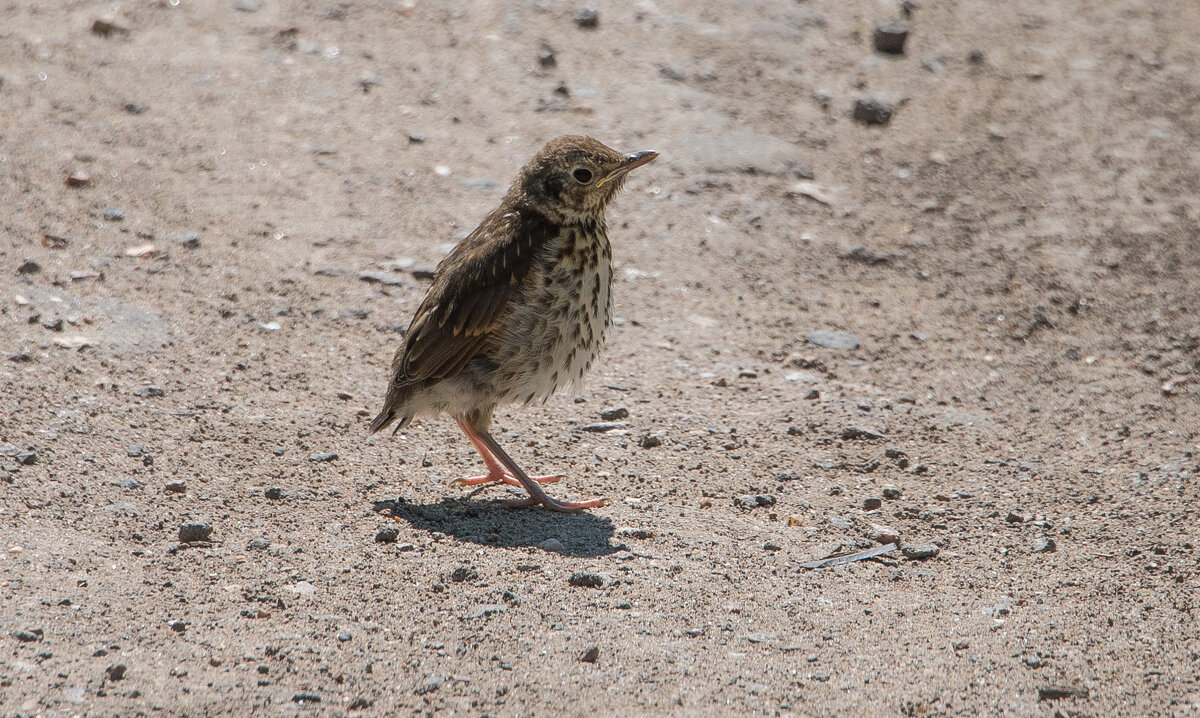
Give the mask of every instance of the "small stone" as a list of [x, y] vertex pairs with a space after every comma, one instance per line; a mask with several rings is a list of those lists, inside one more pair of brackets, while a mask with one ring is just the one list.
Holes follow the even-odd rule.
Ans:
[[805, 341], [814, 345], [828, 348], [839, 349], [854, 349], [860, 346], [859, 340], [856, 335], [848, 332], [834, 331], [815, 331], [805, 334]]
[[289, 490], [277, 486], [267, 488], [264, 492], [265, 498], [272, 500], [295, 499], [299, 498], [299, 494], [297, 492]]
[[1087, 698], [1089, 694], [1086, 688], [1076, 686], [1056, 684], [1038, 687], [1038, 701], [1056, 700], [1070, 698]]
[[764, 633], [753, 633], [746, 636], [748, 642], [757, 644], [766, 643], [776, 640], [775, 635]]
[[[39, 263], [29, 260], [27, 260], [17, 267], [17, 273], [20, 275], [25, 275], [34, 274], [40, 272], [42, 268]], [[35, 322], [37, 320], [33, 320], [31, 323]]]
[[766, 541], [762, 546], [763, 550], [771, 552], [776, 552], [782, 550], [782, 546], [774, 541]]
[[112, 681], [118, 681], [125, 678], [127, 671], [127, 666], [124, 664], [116, 664], [109, 667], [106, 671], [108, 679]]
[[969, 646], [969, 642], [965, 640], [957, 641], [952, 643], [952, 647], [955, 651], [959, 651], [966, 650]]
[[538, 64], [543, 69], [547, 69], [554, 68], [557, 63], [554, 49], [545, 41], [542, 41], [539, 47], [538, 54]]
[[579, 658], [580, 662], [596, 664], [600, 654], [600, 649], [596, 646], [591, 646], [582, 652]]
[[680, 68], [670, 65], [661, 65], [659, 68], [659, 72], [660, 76], [673, 81], [680, 82], [686, 80], [686, 73]]
[[1021, 658], [1022, 663], [1028, 667], [1033, 669], [1037, 669], [1046, 666], [1046, 661], [1041, 656], [1035, 655], [1026, 655]]
[[1020, 524], [1024, 522], [1024, 516], [1018, 513], [1010, 511], [1006, 517], [1006, 522], [1012, 524]]
[[32, 356], [26, 352], [19, 351], [7, 356], [8, 360], [19, 363], [24, 363], [32, 361]]
[[590, 6], [577, 10], [573, 20], [579, 28], [586, 29], [597, 29], [599, 22], [599, 15], [598, 11], [595, 7]]
[[233, 9], [243, 12], [251, 13], [258, 12], [261, 6], [259, 0], [237, 0]]
[[183, 524], [180, 528], [178, 534], [179, 541], [185, 543], [208, 541], [214, 529], [210, 523], [206, 522], [189, 522]]
[[606, 421], [615, 421], [627, 418], [629, 414], [628, 410], [624, 407], [615, 407], [600, 411], [600, 418]]
[[96, 19], [91, 26], [92, 33], [102, 37], [110, 37], [116, 35], [125, 35], [129, 33], [128, 29], [118, 25], [113, 21], [105, 19]]
[[479, 577], [478, 571], [470, 567], [464, 566], [455, 569], [449, 576], [450, 580], [456, 583], [460, 583], [477, 580]]
[[735, 497], [732, 501], [736, 507], [746, 509], [752, 509], [760, 507], [769, 507], [775, 505], [776, 501], [774, 496], [765, 494], [751, 495], [748, 494]]
[[38, 460], [38, 456], [36, 452], [30, 451], [16, 453], [13, 458], [20, 464], [28, 466], [36, 464]]
[[141, 487], [141, 483], [134, 479], [128, 477], [121, 480], [118, 484], [123, 488], [133, 490], [137, 489]]
[[617, 430], [627, 429], [629, 426], [629, 422], [615, 421], [611, 421], [585, 425], [579, 428], [583, 431], [593, 433], [605, 433]]
[[161, 387], [155, 386], [143, 386], [145, 387], [140, 387], [133, 392], [135, 396], [146, 398], [154, 398], [164, 396], [165, 392]]
[[125, 214], [122, 209], [115, 207], [109, 207], [104, 210], [103, 217], [106, 221], [120, 221], [125, 218]]
[[201, 236], [199, 232], [189, 232], [180, 237], [180, 244], [187, 249], [195, 249], [200, 246]]
[[653, 448], [661, 446], [663, 443], [663, 437], [658, 434], [649, 434], [642, 437], [639, 441], [639, 447], [646, 449]]
[[177, 633], [182, 633], [186, 632], [187, 627], [187, 623], [185, 621], [177, 620], [172, 620], [167, 623], [168, 627], [173, 631]]
[[493, 615], [505, 612], [508, 610], [506, 606], [497, 604], [485, 604], [477, 607], [468, 614], [468, 618], [484, 618]]
[[259, 538], [250, 541], [248, 545], [250, 549], [257, 550], [264, 550], [270, 546], [270, 542], [265, 539]]
[[651, 529], [628, 527], [623, 527], [616, 530], [615, 534], [620, 537], [625, 538], [629, 538], [641, 540], [653, 538], [656, 533]]
[[1048, 538], [1042, 538], [1034, 543], [1033, 550], [1036, 553], [1052, 553], [1057, 551], [1057, 545], [1054, 539]]
[[317, 453], [310, 455], [309, 460], [315, 462], [328, 462], [336, 459], [340, 456], [334, 452], [325, 452], [323, 453]]
[[867, 511], [872, 511], [880, 509], [882, 506], [882, 499], [875, 497], [869, 497], [863, 500], [863, 509]]
[[167, 493], [180, 493], [178, 494], [186, 493], [187, 489], [186, 483], [182, 481], [172, 481], [164, 485], [163, 490]]
[[359, 274], [359, 279], [371, 283], [377, 283], [386, 286], [395, 286], [400, 287], [405, 286], [405, 280], [401, 275], [382, 272], [374, 272], [368, 271]]
[[126, 449], [127, 456], [136, 458], [142, 456], [144, 452], [144, 446], [141, 444], [131, 444]]
[[319, 694], [308, 692], [298, 692], [293, 695], [292, 701], [298, 703], [319, 703], [322, 699]]
[[879, 25], [875, 28], [873, 39], [874, 48], [881, 53], [899, 55], [904, 54], [904, 47], [908, 32], [907, 27], [898, 23], [890, 22]]
[[382, 84], [382, 80], [380, 76], [376, 74], [371, 74], [360, 79], [359, 84], [363, 91], [365, 93], [369, 92], [371, 88], [376, 87]]
[[844, 440], [879, 440], [887, 437], [882, 433], [868, 429], [857, 427], [848, 427], [842, 430], [841, 437]]
[[971, 49], [968, 53], [966, 58], [968, 63], [975, 65], [981, 65], [985, 60], [984, 53], [978, 49]]
[[135, 115], [139, 115], [143, 113], [146, 108], [143, 104], [136, 102], [128, 102], [123, 107], [124, 110], [129, 113]]
[[538, 544], [538, 547], [546, 551], [558, 553], [563, 551], [564, 547], [562, 543], [558, 539], [550, 538]]
[[911, 544], [904, 546], [901, 550], [906, 559], [915, 560], [921, 560], [937, 556], [940, 551], [939, 547], [933, 544]]
[[902, 490], [900, 487], [893, 485], [885, 485], [882, 490], [882, 494], [885, 499], [892, 500], [900, 499], [902, 495]]
[[889, 526], [877, 524], [873, 524], [868, 535], [871, 540], [881, 544], [896, 543], [899, 539], [899, 533], [896, 529]]
[[586, 572], [576, 572], [571, 574], [567, 581], [569, 585], [577, 587], [598, 588], [603, 586], [604, 580], [600, 575]]
[[66, 185], [70, 187], [83, 187], [89, 185], [91, 182], [91, 178], [88, 173], [80, 170], [71, 173], [65, 180]]
[[808, 391], [804, 398], [807, 400], [818, 400], [820, 397], [820, 391], [814, 388]]
[[338, 642], [347, 642], [353, 639], [352, 634], [348, 631], [343, 630], [338, 633], [337, 638]]
[[11, 635], [19, 641], [25, 643], [37, 642], [42, 640], [44, 634], [42, 629], [33, 629], [31, 630], [15, 630]]
[[394, 543], [398, 540], [399, 532], [398, 528], [394, 527], [386, 527], [379, 530], [375, 536], [374, 541], [377, 543]]
[[885, 125], [889, 123], [894, 109], [890, 106], [868, 97], [860, 97], [855, 100], [852, 116], [854, 120], [867, 125]]

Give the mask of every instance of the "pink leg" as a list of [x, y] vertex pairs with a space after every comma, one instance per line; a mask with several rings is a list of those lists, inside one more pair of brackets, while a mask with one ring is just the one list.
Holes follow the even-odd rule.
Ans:
[[[466, 422], [460, 419], [458, 423], [486, 464], [489, 473], [482, 476], [459, 478], [450, 482], [451, 485], [468, 486], [486, 485], [496, 483], [504, 483], [515, 486], [521, 486], [520, 481], [504, 468], [500, 463], [468, 428]], [[553, 483], [565, 478], [564, 474], [555, 475], [528, 477], [538, 483]]]
[[465, 420], [457, 419], [460, 426], [489, 465], [489, 476], [493, 470], [493, 463], [498, 464], [503, 476], [511, 476], [531, 495], [527, 498], [500, 502], [503, 506], [510, 507], [530, 506], [540, 504], [553, 511], [576, 513], [588, 508], [603, 506], [608, 501], [605, 497], [582, 502], [561, 502], [548, 496], [537, 481], [528, 476], [502, 448], [498, 445], [490, 434], [473, 426]]

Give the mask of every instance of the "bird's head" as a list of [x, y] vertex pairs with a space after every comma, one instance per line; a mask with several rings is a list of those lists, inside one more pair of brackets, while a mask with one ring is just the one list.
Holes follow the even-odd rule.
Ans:
[[524, 167], [509, 193], [510, 198], [523, 200], [552, 219], [565, 223], [574, 223], [587, 218], [595, 219], [602, 215], [606, 206], [621, 188], [629, 171], [651, 161], [659, 155], [653, 151], [643, 151], [624, 155], [587, 136], [564, 136], [552, 140]]

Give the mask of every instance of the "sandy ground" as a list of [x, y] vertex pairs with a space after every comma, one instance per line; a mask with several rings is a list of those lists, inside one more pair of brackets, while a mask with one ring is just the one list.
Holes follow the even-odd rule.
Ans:
[[[1200, 578], [1197, 574], [1200, 370], [1200, 4], [1188, 0], [1032, 3], [918, 2], [908, 17], [891, 1], [646, 2], [599, 6], [597, 27], [579, 27], [576, 4], [277, 0], [137, 0], [129, 2], [3, 2], [0, 49], [0, 705], [2, 715], [991, 715], [1036, 716], [1197, 715], [1200, 710]], [[606, 354], [582, 394], [497, 414], [498, 439], [532, 472], [570, 474], [550, 491], [564, 499], [609, 495], [612, 505], [575, 517], [494, 507], [498, 488], [471, 495], [447, 482], [482, 467], [447, 418], [368, 440], [365, 424], [381, 404], [390, 358], [439, 258], [495, 205], [518, 167], [552, 136], [587, 133], [623, 151], [660, 150], [611, 210], [618, 318]], [[907, 551], [812, 571], [803, 563], [893, 538]], [[898, 19], [911, 29], [903, 56], [873, 51], [874, 26]], [[869, 126], [852, 118], [862, 96], [893, 107], [890, 124]]]

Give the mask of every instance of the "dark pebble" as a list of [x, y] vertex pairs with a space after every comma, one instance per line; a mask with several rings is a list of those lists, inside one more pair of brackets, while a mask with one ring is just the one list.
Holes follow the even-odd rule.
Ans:
[[980, 50], [974, 49], [967, 53], [967, 60], [970, 64], [979, 65], [983, 63], [985, 59], [984, 53]]
[[425, 142], [427, 138], [423, 135], [418, 133], [408, 133], [408, 141], [412, 144], [420, 144]]
[[32, 630], [20, 630], [14, 631], [11, 635], [19, 641], [26, 643], [41, 641], [44, 635], [42, 629], [34, 629]]
[[324, 453], [318, 453], [310, 455], [309, 460], [315, 462], [328, 462], [337, 459], [339, 455], [333, 452], [326, 452]]
[[775, 505], [776, 501], [775, 496], [762, 494], [752, 495], [747, 494], [738, 496], [733, 499], [733, 502], [736, 507], [746, 509], [752, 509], [760, 507], [769, 507]]
[[1024, 516], [1015, 512], [1010, 511], [1006, 517], [1006, 522], [1012, 524], [1019, 524], [1024, 522]]
[[1035, 542], [1033, 549], [1034, 553], [1051, 553], [1056, 552], [1057, 546], [1054, 539], [1046, 538], [1042, 538]]
[[92, 23], [91, 31], [95, 34], [102, 37], [110, 37], [114, 35], [124, 35], [129, 33], [128, 29], [108, 20], [101, 19], [97, 19]]
[[17, 267], [17, 273], [20, 275], [26, 275], [38, 273], [42, 270], [41, 266], [37, 262], [31, 261], [26, 261]]
[[106, 672], [109, 680], [114, 681], [122, 680], [126, 676], [127, 670], [127, 666], [124, 664], [116, 664], [109, 667]]
[[359, 279], [371, 283], [377, 283], [386, 286], [405, 286], [405, 281], [400, 275], [381, 272], [363, 272], [359, 274]]
[[264, 497], [271, 500], [294, 499], [299, 498], [299, 493], [284, 489], [281, 487], [269, 487], [264, 492]]
[[876, 27], [873, 38], [874, 48], [881, 53], [900, 55], [904, 53], [904, 45], [909, 31], [906, 27], [898, 23], [885, 23]]
[[820, 397], [820, 391], [814, 388], [808, 391], [805, 397], [806, 400], [818, 400]]
[[885, 450], [885, 457], [892, 459], [897, 459], [906, 456], [905, 452], [898, 448], [890, 447]]
[[902, 553], [907, 559], [914, 560], [920, 560], [930, 558], [937, 556], [940, 551], [939, 547], [933, 544], [910, 544], [902, 547]]
[[1082, 687], [1066, 685], [1049, 685], [1038, 688], [1038, 701], [1056, 700], [1070, 698], [1084, 698], [1088, 697], [1088, 690]]
[[32, 361], [32, 356], [26, 352], [20, 351], [8, 356], [8, 360], [19, 363], [23, 363]]
[[603, 586], [604, 580], [600, 575], [586, 572], [574, 572], [568, 579], [568, 584], [577, 587], [598, 588]]
[[871, 98], [863, 97], [855, 100], [852, 116], [854, 120], [867, 125], [885, 125], [889, 123], [893, 112], [892, 107]]
[[473, 581], [479, 578], [478, 572], [471, 567], [463, 566], [452, 571], [449, 577], [452, 582], [459, 583]]
[[164, 492], [169, 493], [186, 493], [187, 488], [185, 482], [181, 481], [173, 481], [165, 484], [163, 488]]
[[146, 387], [141, 387], [134, 391], [135, 396], [146, 398], [160, 397], [164, 396], [165, 393], [163, 389], [157, 386], [144, 386]]
[[197, 232], [190, 232], [183, 235], [180, 240], [181, 245], [185, 248], [190, 249], [194, 249], [200, 247], [201, 235]]
[[880, 509], [882, 506], [882, 499], [875, 497], [870, 497], [863, 500], [863, 509], [869, 511]]
[[589, 6], [581, 9], [576, 12], [574, 19], [577, 26], [584, 29], [594, 29], [598, 27], [599, 21], [599, 17], [598, 10], [594, 7]]
[[131, 490], [137, 489], [141, 487], [141, 483], [131, 478], [125, 478], [120, 481], [119, 485], [123, 488]]
[[581, 426], [581, 430], [590, 433], [604, 433], [616, 430], [625, 429], [629, 427], [628, 422], [622, 422], [617, 421], [613, 422], [603, 422]]
[[844, 440], [878, 440], [886, 438], [884, 434], [871, 430], [858, 427], [848, 427], [842, 430], [841, 437]]
[[188, 522], [181, 526], [178, 533], [179, 542], [187, 543], [203, 541], [208, 541], [213, 531], [213, 526], [207, 522]]
[[349, 705], [347, 709], [351, 711], [369, 708], [373, 705], [373, 701], [364, 697], [356, 697]]
[[883, 487], [882, 493], [884, 498], [890, 500], [896, 500], [902, 497], [902, 490], [900, 487], [892, 485], [887, 485]]
[[398, 540], [399, 532], [398, 528], [394, 527], [386, 527], [379, 530], [375, 536], [374, 541], [377, 543], [394, 543]]
[[337, 636], [337, 640], [340, 642], [347, 642], [353, 639], [352, 634], [348, 631], [341, 631]]
[[542, 41], [539, 47], [538, 54], [538, 64], [543, 69], [549, 69], [555, 67], [557, 63], [554, 49], [546, 42]]
[[651, 434], [642, 437], [639, 441], [640, 447], [646, 449], [658, 447], [663, 444], [663, 439], [661, 435]]
[[660, 76], [675, 81], [682, 81], [686, 79], [686, 73], [679, 68], [669, 65], [662, 65], [659, 69]]
[[766, 551], [775, 552], [782, 550], [782, 545], [772, 541], [768, 541], [763, 544], [762, 548]]
[[268, 540], [259, 538], [254, 540], [250, 541], [248, 545], [250, 549], [261, 550], [268, 548], [270, 546], [270, 542]]
[[600, 418], [606, 421], [615, 421], [627, 418], [629, 414], [628, 410], [624, 407], [616, 407], [600, 411]]
[[14, 458], [19, 464], [28, 466], [37, 463], [38, 459], [36, 452], [30, 451], [26, 451], [15, 454]]
[[432, 280], [436, 274], [436, 269], [425, 267], [415, 268], [410, 270], [410, 272], [414, 278], [421, 280]]
[[293, 702], [302, 703], [317, 703], [321, 702], [321, 697], [319, 694], [306, 692], [302, 692], [298, 693], [295, 693], [292, 698]]
[[182, 633], [186, 632], [187, 628], [187, 622], [179, 620], [173, 620], [168, 622], [168, 627], [173, 631], [177, 633]]
[[143, 455], [144, 451], [144, 445], [140, 444], [133, 444], [128, 446], [126, 450], [127, 456], [132, 457], [139, 457]]
[[124, 219], [125, 215], [124, 211], [115, 207], [109, 207], [105, 209], [103, 216], [106, 221], [120, 221]]
[[146, 109], [143, 104], [135, 102], [129, 102], [124, 105], [124, 110], [129, 113], [135, 115], [141, 115]]
[[579, 658], [580, 662], [589, 663], [596, 663], [600, 654], [600, 649], [596, 646], [591, 646], [582, 652]]

